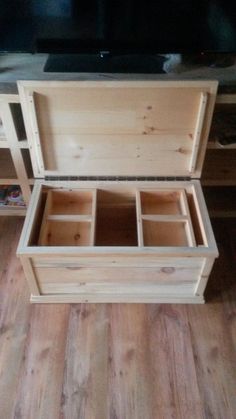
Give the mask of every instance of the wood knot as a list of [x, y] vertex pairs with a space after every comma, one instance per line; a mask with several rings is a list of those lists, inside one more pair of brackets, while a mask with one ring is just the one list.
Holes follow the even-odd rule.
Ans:
[[90, 311], [86, 309], [81, 312], [81, 316], [83, 320], [87, 319], [90, 315]]
[[77, 240], [81, 239], [79, 238], [81, 237], [79, 233], [78, 233], [74, 235], [74, 239]]
[[188, 151], [181, 147], [180, 146], [177, 150], [176, 148], [176, 152], [183, 154], [188, 154]]
[[173, 274], [175, 272], [175, 268], [171, 267], [163, 267], [162, 269], [161, 267], [161, 272], [165, 273], [166, 274]]
[[135, 350], [132, 348], [128, 350], [125, 355], [125, 360], [129, 362], [130, 361], [132, 360], [135, 354]]

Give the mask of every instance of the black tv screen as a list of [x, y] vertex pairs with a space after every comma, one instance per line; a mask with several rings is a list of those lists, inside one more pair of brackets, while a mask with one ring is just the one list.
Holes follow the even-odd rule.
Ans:
[[105, 50], [112, 52], [141, 52], [168, 53], [201, 52], [207, 51], [214, 52], [236, 52], [236, 3], [228, 0], [105, 0], [0, 0], [0, 51], [13, 52], [46, 52], [75, 53]]

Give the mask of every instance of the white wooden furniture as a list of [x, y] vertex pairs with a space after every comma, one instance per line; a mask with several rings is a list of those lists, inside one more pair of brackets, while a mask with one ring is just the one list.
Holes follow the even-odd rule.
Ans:
[[[32, 183], [32, 171], [26, 136], [21, 115], [20, 101], [18, 95], [8, 94], [0, 94], [0, 185], [20, 185], [20, 186], [26, 205], [28, 204], [31, 194], [30, 183]], [[0, 215], [26, 215], [26, 208], [19, 207], [9, 208], [2, 206], [0, 208]]]
[[219, 94], [216, 99], [216, 103], [212, 127], [210, 134], [203, 173], [202, 185], [211, 186], [236, 186], [236, 142], [222, 147], [216, 139], [221, 135], [229, 136], [232, 134], [236, 137], [236, 93], [233, 94]]
[[175, 302], [204, 303], [204, 290], [215, 258], [218, 254], [199, 180], [202, 168], [216, 95], [217, 83], [209, 81], [182, 82], [40, 82], [18, 82], [20, 97], [30, 148], [34, 174], [38, 179], [35, 183], [18, 250], [31, 291], [31, 302]]
[[[236, 93], [221, 93], [217, 95], [211, 130], [209, 135], [208, 148], [206, 154], [201, 182], [204, 187], [204, 195], [206, 199], [208, 210], [211, 217], [218, 217], [223, 218], [236, 217], [236, 130]], [[234, 142], [223, 145], [218, 141], [222, 138], [234, 138]]]

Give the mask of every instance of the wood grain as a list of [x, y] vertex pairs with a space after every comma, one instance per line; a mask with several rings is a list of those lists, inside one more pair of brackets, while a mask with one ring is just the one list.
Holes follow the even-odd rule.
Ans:
[[50, 305], [46, 306], [43, 305], [39, 307], [32, 307], [30, 321], [30, 326], [28, 331], [24, 354], [21, 367], [18, 390], [14, 405], [15, 416], [21, 418], [35, 418], [39, 419], [52, 418], [59, 418], [60, 412], [60, 405], [63, 377], [63, 368], [65, 356], [65, 350], [69, 313], [69, 305], [54, 306]]
[[107, 414], [108, 374], [108, 329], [109, 325], [108, 306], [104, 305], [84, 304], [79, 305], [74, 305], [71, 309], [70, 322], [68, 330], [68, 336], [65, 361], [64, 383], [62, 397], [62, 418], [97, 419], [109, 417]]
[[91, 304], [29, 305], [29, 294], [20, 263], [15, 254], [22, 224], [22, 219], [0, 217], [0, 394], [1, 418], [6, 419], [163, 419], [235, 419], [236, 403], [235, 393], [236, 381], [235, 361], [236, 357], [236, 336], [235, 332], [236, 294], [235, 281], [236, 269], [232, 244], [234, 222], [217, 220], [214, 224], [220, 255], [207, 286], [207, 305], [135, 304]]
[[137, 419], [153, 419], [157, 414], [152, 405], [153, 400], [152, 396], [153, 384], [150, 379], [152, 372], [152, 366], [150, 360], [149, 329], [147, 326], [148, 322], [147, 314], [148, 310], [146, 305], [133, 304], [135, 305], [111, 305], [110, 310], [109, 347], [109, 412], [107, 417], [112, 418], [121, 418], [128, 419], [131, 417]]
[[[110, 183], [104, 187], [101, 181], [88, 181], [86, 192], [80, 182], [76, 180], [73, 191], [68, 190], [68, 181], [65, 181], [63, 188], [50, 190], [42, 180], [42, 193], [40, 193], [40, 181], [36, 182], [24, 226], [18, 252], [23, 261], [28, 261], [28, 268], [32, 262], [30, 256], [39, 256], [38, 265], [43, 254], [50, 258], [55, 254], [54, 263], [49, 269], [42, 267], [38, 268], [33, 265], [33, 269], [24, 268], [28, 282], [31, 286], [31, 302], [37, 302], [42, 295], [42, 302], [54, 302], [72, 303], [85, 302], [96, 303], [127, 302], [131, 303], [162, 302], [164, 296], [165, 302], [174, 303], [179, 298], [179, 302], [192, 302], [196, 296], [196, 303], [204, 301], [203, 293], [210, 271], [203, 271], [205, 260], [209, 258], [209, 251], [218, 254], [200, 185], [197, 180], [189, 182], [178, 181], [146, 182], [151, 184], [147, 189], [141, 181], [131, 182], [122, 181]], [[204, 239], [205, 246], [196, 246], [195, 235], [192, 225], [197, 225]], [[92, 265], [89, 270], [81, 266], [81, 258], [91, 256]], [[86, 216], [92, 217], [88, 220], [65, 219], [69, 216], [81, 216], [80, 212], [87, 212]], [[182, 272], [182, 263], [190, 254], [191, 262], [188, 271]], [[203, 253], [202, 268], [196, 272], [195, 265], [199, 255], [199, 251]], [[148, 258], [152, 252], [155, 259], [154, 268], [151, 273]], [[99, 254], [104, 264], [101, 270], [95, 262]], [[159, 284], [163, 271], [167, 281], [171, 279], [171, 283]], [[105, 263], [109, 252], [114, 259], [111, 265]], [[55, 205], [57, 199], [67, 197], [61, 205]], [[169, 254], [170, 250], [175, 253], [180, 250], [180, 258]], [[189, 200], [191, 196], [194, 213], [190, 212]], [[133, 268], [129, 269], [129, 257], [133, 257]], [[73, 263], [78, 266], [70, 266], [70, 256], [75, 256]], [[119, 263], [123, 268], [118, 267], [115, 258], [119, 254]], [[204, 281], [204, 286], [196, 286], [200, 280]], [[67, 203], [68, 208], [64, 215], [62, 212]], [[165, 263], [160, 266], [160, 254]], [[69, 214], [70, 202], [73, 204], [71, 214]], [[170, 257], [172, 265], [166, 270]], [[78, 204], [77, 215], [74, 207], [74, 203]], [[33, 290], [38, 283], [37, 294]], [[37, 232], [42, 224], [38, 239]], [[175, 187], [169, 189], [169, 182]], [[64, 261], [64, 268], [61, 264], [62, 257]], [[175, 220], [180, 216], [187, 218]], [[89, 209], [86, 203], [89, 199]], [[92, 189], [94, 196], [92, 200]], [[32, 240], [27, 239], [31, 236]], [[169, 295], [170, 299], [165, 298]]]
[[154, 81], [138, 82], [133, 81], [81, 82], [68, 83], [62, 82], [54, 82], [19, 81], [18, 86], [30, 148], [35, 177], [42, 177], [46, 175], [67, 176], [183, 176], [200, 177], [216, 94], [217, 82], [211, 81], [159, 82]]
[[152, 391], [152, 399], [155, 418], [176, 418], [180, 419], [185, 418], [199, 419], [203, 417], [203, 413], [201, 403], [195, 368], [190, 335], [185, 306], [180, 307], [168, 305], [154, 305], [149, 308], [148, 322], [150, 327], [149, 335], [150, 357], [150, 363], [152, 367], [151, 373]]
[[21, 229], [22, 221], [16, 218], [4, 217], [0, 217], [0, 407], [0, 416], [3, 418], [11, 418], [10, 413], [12, 409], [12, 404], [17, 393], [19, 374], [24, 356], [24, 350], [26, 342], [29, 325], [30, 307], [28, 303], [29, 299], [29, 292], [25, 282], [24, 274], [19, 261], [16, 259], [15, 252]]

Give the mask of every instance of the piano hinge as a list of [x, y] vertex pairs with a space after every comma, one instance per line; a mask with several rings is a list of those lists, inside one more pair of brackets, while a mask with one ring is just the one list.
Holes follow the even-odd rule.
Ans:
[[133, 181], [189, 181], [192, 179], [189, 177], [183, 177], [173, 176], [175, 177], [169, 176], [164, 177], [146, 176], [46, 176], [45, 179], [47, 181], [118, 181], [116, 182], [123, 181], [128, 181], [126, 182]]

